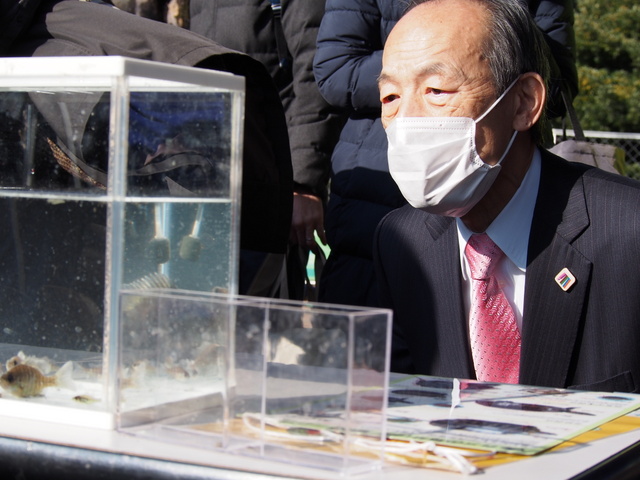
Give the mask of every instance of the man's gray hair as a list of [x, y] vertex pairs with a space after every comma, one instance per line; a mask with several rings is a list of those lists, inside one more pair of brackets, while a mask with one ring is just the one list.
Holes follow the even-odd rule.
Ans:
[[[550, 73], [549, 59], [551, 54], [541, 31], [535, 23], [524, 1], [520, 0], [469, 0], [484, 6], [490, 14], [491, 19], [489, 40], [483, 49], [483, 53], [488, 62], [494, 81], [496, 92], [500, 95], [521, 73], [534, 72], [539, 74], [548, 88]], [[540, 141], [543, 129], [546, 125], [546, 118], [543, 114], [540, 120], [532, 129], [535, 141]], [[407, 11], [421, 4], [446, 0], [412, 0]]]

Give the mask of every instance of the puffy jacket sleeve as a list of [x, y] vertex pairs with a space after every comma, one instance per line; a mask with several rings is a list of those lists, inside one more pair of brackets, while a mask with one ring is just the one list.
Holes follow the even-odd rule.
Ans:
[[291, 56], [293, 80], [291, 86], [292, 92], [281, 92], [286, 112], [296, 189], [312, 193], [326, 198], [331, 155], [343, 124], [342, 116], [324, 100], [316, 84], [312, 69], [318, 31], [324, 12], [324, 2], [317, 0], [289, 0], [283, 1], [282, 25], [289, 52]]
[[381, 111], [377, 83], [382, 66], [382, 53], [383, 45], [381, 15], [375, 0], [328, 0], [325, 7], [325, 13], [319, 29], [317, 47], [314, 63], [314, 73], [321, 93], [330, 104], [358, 113], [368, 114]]

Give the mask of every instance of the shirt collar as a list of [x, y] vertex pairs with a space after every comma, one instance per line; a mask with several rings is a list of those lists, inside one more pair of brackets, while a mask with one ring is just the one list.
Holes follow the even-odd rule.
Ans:
[[[522, 270], [526, 270], [528, 244], [532, 220], [537, 197], [540, 178], [541, 162], [540, 151], [536, 148], [529, 168], [520, 186], [510, 201], [487, 229], [486, 232], [489, 236], [515, 265]], [[459, 234], [466, 244], [472, 233], [458, 217], [457, 222]]]

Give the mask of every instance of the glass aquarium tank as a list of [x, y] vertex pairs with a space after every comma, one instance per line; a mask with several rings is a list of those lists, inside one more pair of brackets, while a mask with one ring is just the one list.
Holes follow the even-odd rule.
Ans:
[[222, 294], [209, 294], [171, 290], [132, 290], [122, 290], [120, 340], [118, 344], [118, 394], [117, 427], [121, 432], [201, 452], [202, 462], [206, 463], [214, 451], [223, 452], [349, 474], [373, 470], [381, 466], [386, 422], [391, 320], [391, 310]]
[[116, 57], [0, 58], [0, 221], [3, 234], [0, 240], [0, 343], [2, 410], [9, 415], [44, 418], [114, 428], [116, 344], [119, 333], [119, 290], [173, 289], [206, 292], [237, 292], [237, 279], [242, 130], [244, 111], [244, 79], [227, 73]]

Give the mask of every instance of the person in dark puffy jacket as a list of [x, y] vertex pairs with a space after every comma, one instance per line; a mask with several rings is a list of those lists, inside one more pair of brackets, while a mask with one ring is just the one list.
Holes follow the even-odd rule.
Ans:
[[[225, 46], [247, 54], [263, 63], [276, 83], [286, 114], [290, 141], [294, 180], [294, 209], [290, 241], [304, 245], [313, 244], [313, 232], [317, 231], [320, 240], [325, 240], [323, 221], [323, 203], [327, 197], [331, 154], [343, 123], [341, 117], [320, 95], [313, 75], [312, 64], [315, 51], [317, 33], [324, 11], [324, 2], [315, 0], [291, 0], [280, 2], [280, 9], [273, 10], [270, 0], [190, 0], [190, 29]], [[281, 36], [277, 35], [280, 27]]]
[[[325, 227], [331, 253], [324, 268], [319, 288], [319, 301], [366, 306], [377, 306], [377, 291], [372, 256], [373, 234], [378, 223], [386, 213], [406, 203], [388, 172], [387, 159], [387, 140], [380, 121], [380, 103], [377, 80], [380, 73], [383, 46], [390, 31], [406, 10], [409, 2], [402, 0], [328, 0], [318, 35], [318, 42], [314, 65], [314, 73], [321, 93], [329, 103], [346, 110], [348, 118], [332, 156], [331, 193], [326, 212]], [[577, 92], [577, 75], [574, 58], [573, 5], [572, 0], [538, 0], [528, 2], [530, 11], [544, 34], [553, 54], [551, 97], [548, 116], [552, 117], [563, 113], [559, 92], [561, 87], [573, 97]]]

